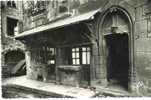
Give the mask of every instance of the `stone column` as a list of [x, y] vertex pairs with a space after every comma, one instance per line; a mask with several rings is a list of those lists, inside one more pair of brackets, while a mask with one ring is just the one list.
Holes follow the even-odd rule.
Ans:
[[137, 84], [138, 81], [137, 76], [136, 67], [134, 65], [134, 61], [131, 65], [130, 63], [129, 74], [129, 80], [128, 87], [130, 92], [136, 93], [137, 91], [137, 90], [138, 86], [137, 88], [138, 82]]
[[95, 41], [92, 45], [91, 59], [90, 63], [91, 61], [90, 66], [90, 82], [91, 80], [90, 84], [91, 86], [95, 86], [97, 79], [96, 73], [97, 75], [96, 71], [98, 67], [98, 49], [97, 44]]
[[100, 74], [99, 78], [100, 82], [98, 82], [102, 85], [100, 86], [107, 86], [107, 54], [106, 43], [104, 37], [102, 38], [100, 38], [99, 42], [100, 40], [99, 44], [100, 42], [99, 47], [99, 52], [98, 56], [99, 64], [99, 69], [100, 67], [99, 72], [100, 73], [99, 76]]
[[55, 67], [56, 75], [56, 83], [59, 84], [60, 83], [59, 74], [58, 68], [61, 64], [61, 48], [57, 47], [56, 50], [56, 69]]
[[25, 56], [26, 64], [26, 72], [27, 78], [31, 78], [31, 52], [28, 48], [25, 52]]

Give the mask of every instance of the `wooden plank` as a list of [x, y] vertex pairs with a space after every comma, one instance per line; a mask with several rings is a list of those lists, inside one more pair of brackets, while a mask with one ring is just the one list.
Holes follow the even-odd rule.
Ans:
[[20, 61], [19, 61], [14, 68], [13, 68], [11, 72], [12, 74], [16, 74], [18, 70], [22, 68], [23, 66], [24, 64], [25, 66], [25, 59], [24, 59]]

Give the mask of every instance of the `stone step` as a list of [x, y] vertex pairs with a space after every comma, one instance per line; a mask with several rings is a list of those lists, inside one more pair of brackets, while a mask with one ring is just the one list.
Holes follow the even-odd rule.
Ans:
[[97, 96], [100, 97], [98, 96], [103, 96], [116, 97], [129, 97], [134, 96], [127, 91], [116, 89], [106, 88], [102, 87], [98, 87], [97, 86], [96, 91], [98, 91], [98, 92]]

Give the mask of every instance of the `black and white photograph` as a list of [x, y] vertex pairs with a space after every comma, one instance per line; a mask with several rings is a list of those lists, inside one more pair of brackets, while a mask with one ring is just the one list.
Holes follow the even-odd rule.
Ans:
[[82, 98], [109, 98], [126, 97], [130, 98], [137, 97], [151, 97], [151, 0], [4, 0], [0, 2], [0, 23], [1, 59], [0, 57], [1, 65], [1, 98], [5, 99], [32, 98]]

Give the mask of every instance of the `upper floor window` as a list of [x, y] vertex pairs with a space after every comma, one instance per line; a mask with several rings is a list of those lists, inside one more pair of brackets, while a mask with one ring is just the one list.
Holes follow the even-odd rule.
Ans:
[[16, 4], [15, 1], [8, 1], [7, 4], [8, 7], [16, 8]]
[[7, 35], [10, 36], [15, 36], [13, 35], [18, 34], [18, 27], [17, 23], [18, 25], [18, 20], [11, 18], [8, 17], [7, 20]]
[[59, 3], [59, 13], [64, 13], [69, 11], [69, 4], [68, 0], [60, 0]]

